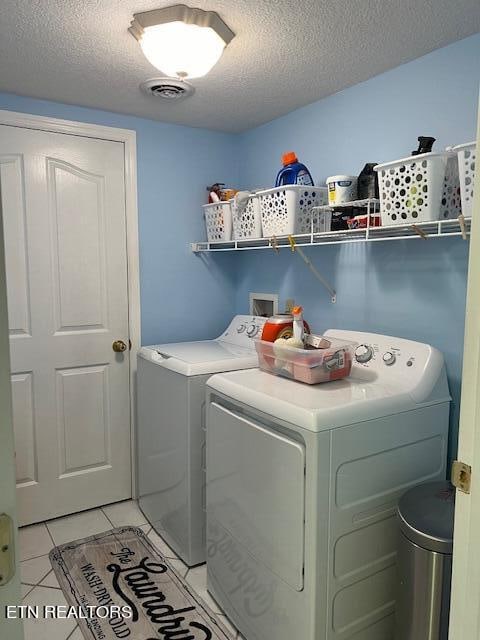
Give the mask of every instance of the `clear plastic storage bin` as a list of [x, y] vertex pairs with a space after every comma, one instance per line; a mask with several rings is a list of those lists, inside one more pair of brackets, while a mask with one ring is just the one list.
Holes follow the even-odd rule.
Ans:
[[452, 154], [448, 152], [428, 153], [408, 157], [397, 161], [376, 165], [375, 170], [379, 175], [382, 226], [413, 224], [457, 217], [460, 212], [459, 187], [458, 176]]
[[232, 215], [230, 202], [225, 202], [221, 202], [203, 205], [207, 237], [208, 242], [229, 241], [232, 237]]
[[314, 233], [325, 230], [320, 220], [317, 212], [311, 212], [314, 206], [328, 205], [328, 191], [326, 187], [315, 187], [296, 185], [286, 185], [258, 192], [263, 230], [263, 236], [268, 237], [284, 235], [305, 234]]
[[332, 211], [321, 210], [314, 212], [314, 226], [313, 233], [320, 233], [327, 232], [331, 231], [332, 215]]
[[476, 143], [472, 142], [455, 146], [452, 150], [457, 153], [460, 178], [461, 200], [462, 213], [466, 217], [472, 217], [474, 186], [476, 158]]
[[258, 238], [262, 238], [262, 225], [259, 198], [254, 194], [249, 197], [246, 207], [240, 213], [236, 205], [234, 200], [230, 200], [231, 206], [232, 217], [233, 223], [233, 236], [235, 240], [245, 240]]
[[324, 338], [330, 343], [329, 347], [318, 349], [301, 349], [277, 344], [261, 340], [255, 342], [260, 369], [276, 375], [285, 377], [309, 384], [315, 384], [345, 378], [350, 374], [356, 345], [355, 343], [338, 339]]

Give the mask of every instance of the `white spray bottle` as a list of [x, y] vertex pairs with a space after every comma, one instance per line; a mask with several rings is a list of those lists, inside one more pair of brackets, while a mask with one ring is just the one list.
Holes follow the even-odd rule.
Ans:
[[281, 337], [274, 342], [274, 352], [276, 357], [275, 362], [275, 367], [278, 369], [283, 369], [288, 375], [293, 376], [293, 370], [294, 364], [286, 356], [290, 348], [295, 347], [293, 348], [304, 349], [304, 333], [303, 308], [299, 306], [292, 308], [293, 322], [293, 333], [292, 337], [286, 339]]
[[293, 320], [293, 337], [288, 340], [288, 346], [293, 347], [304, 348], [304, 332], [303, 309], [301, 306], [296, 306], [292, 308]]

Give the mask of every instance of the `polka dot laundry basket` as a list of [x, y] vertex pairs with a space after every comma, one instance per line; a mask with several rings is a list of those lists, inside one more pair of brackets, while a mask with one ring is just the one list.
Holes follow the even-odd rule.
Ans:
[[251, 195], [248, 199], [246, 206], [243, 208], [237, 206], [235, 200], [230, 200], [232, 213], [233, 227], [233, 236], [235, 240], [245, 240], [258, 238], [262, 238], [262, 228], [260, 206], [258, 195]]
[[230, 241], [232, 237], [232, 215], [230, 202], [220, 202], [204, 205], [203, 204], [204, 215], [208, 242]]
[[263, 231], [263, 236], [268, 237], [295, 234], [306, 234], [323, 231], [323, 222], [318, 214], [311, 211], [314, 206], [328, 205], [328, 191], [326, 187], [316, 187], [296, 185], [286, 185], [257, 192], [259, 200]]
[[440, 153], [427, 153], [409, 157], [397, 161], [376, 165], [375, 170], [379, 175], [382, 226], [411, 224], [423, 222], [435, 221], [440, 219], [457, 217], [460, 212], [460, 207], [458, 175], [451, 151]]
[[461, 194], [458, 163], [456, 154], [450, 153], [447, 158], [440, 211], [440, 219], [450, 219], [457, 218], [462, 213]]
[[457, 152], [460, 178], [462, 212], [465, 217], [471, 217], [472, 215], [474, 188], [476, 157], [476, 142], [454, 146], [453, 151]]

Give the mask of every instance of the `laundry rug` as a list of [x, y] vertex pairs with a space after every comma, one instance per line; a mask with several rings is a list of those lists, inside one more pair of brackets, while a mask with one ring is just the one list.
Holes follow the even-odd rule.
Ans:
[[92, 536], [56, 547], [50, 552], [50, 561], [68, 603], [72, 608], [67, 611], [78, 618], [78, 623], [85, 638], [89, 640], [209, 640], [233, 640], [233, 635], [217, 621], [213, 613], [147, 538], [143, 531], [135, 527], [121, 527], [104, 533]]

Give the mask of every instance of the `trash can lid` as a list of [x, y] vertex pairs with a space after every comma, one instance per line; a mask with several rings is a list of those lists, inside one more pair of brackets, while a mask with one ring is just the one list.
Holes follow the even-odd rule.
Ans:
[[415, 544], [431, 551], [446, 554], [451, 554], [453, 550], [453, 539], [455, 496], [455, 488], [447, 481], [422, 484], [406, 492], [401, 498], [398, 505], [398, 514], [402, 533]]

